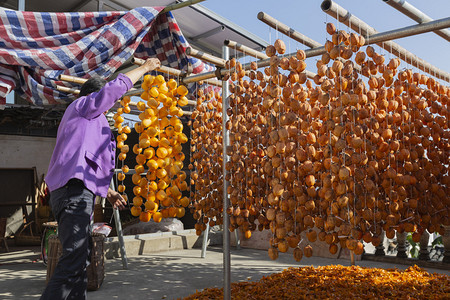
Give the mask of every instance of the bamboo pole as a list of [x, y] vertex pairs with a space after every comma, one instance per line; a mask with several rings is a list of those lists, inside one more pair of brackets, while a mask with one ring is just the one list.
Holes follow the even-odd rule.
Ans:
[[64, 81], [71, 82], [79, 84], [84, 84], [88, 79], [77, 77], [69, 75], [65, 75], [61, 74], [60, 76], [59, 74], [59, 80]]
[[235, 49], [239, 51], [249, 55], [256, 58], [261, 59], [265, 59], [269, 58], [267, 55], [259, 51], [253, 49], [249, 47], [236, 42], [231, 40], [225, 40], [223, 44], [232, 49]]
[[66, 87], [64, 86], [56, 86], [56, 88], [57, 90], [62, 92], [69, 93], [77, 95], [80, 93], [80, 90]]
[[[258, 13], [258, 18], [263, 22], [276, 30], [305, 45], [310, 48], [318, 48], [324, 45], [304, 35], [282, 23], [276, 19], [267, 14], [263, 12]], [[316, 74], [312, 72], [306, 70], [307, 78], [313, 79]], [[354, 68], [359, 72], [361, 72], [361, 67], [358, 65], [354, 65]], [[345, 60], [339, 57], [337, 59], [345, 64]]]
[[[177, 76], [181, 77], [179, 79], [183, 84], [184, 82], [184, 75], [187, 75], [187, 73], [181, 71], [176, 69], [162, 66], [162, 67], [157, 69], [156, 71], [159, 71], [168, 74]], [[217, 80], [207, 80], [213, 77], [207, 77], [209, 78], [205, 78], [197, 80], [197, 81], [201, 81], [202, 80], [209, 84], [221, 87], [223, 85]], [[145, 60], [137, 58], [133, 58], [131, 62], [137, 65], [142, 65], [145, 61]]]
[[[73, 94], [78, 95], [80, 91], [76, 89], [72, 89], [62, 86], [56, 86], [57, 90], [68, 93], [72, 93]], [[196, 106], [197, 104], [197, 102], [192, 100], [188, 100], [188, 102], [187, 106]], [[184, 116], [185, 115], [189, 116], [193, 113], [189, 111], [182, 110]], [[132, 106], [137, 106], [137, 103], [135, 102], [130, 102], [129, 105]], [[119, 100], [115, 103], [120, 103], [120, 100]], [[124, 96], [127, 96], [127, 94], [124, 94]], [[129, 93], [128, 95], [130, 95]]]
[[160, 12], [163, 13], [164, 13], [178, 9], [188, 6], [193, 5], [206, 0], [187, 0], [182, 2], [169, 5]]
[[206, 79], [208, 80], [204, 80], [204, 83], [220, 87], [222, 87], [222, 81], [217, 80], [213, 79]]
[[[420, 33], [436, 30], [436, 28], [425, 24], [418, 24], [420, 25], [409, 26], [408, 36], [414, 35], [419, 33], [416, 29], [421, 31]], [[202, 73], [204, 74], [193, 75], [186, 77], [183, 80], [184, 83], [188, 83], [198, 81], [200, 77], [202, 78], [199, 80], [216, 77], [216, 72]], [[401, 31], [405, 29], [401, 28], [396, 30], [391, 31], [386, 34], [386, 36], [384, 32], [375, 34], [372, 37], [377, 39], [378, 43], [384, 42], [389, 40], [392, 36], [394, 31]], [[325, 47], [320, 47], [304, 50], [307, 58], [321, 55], [326, 52]], [[257, 62], [258, 68], [270, 66], [270, 59], [264, 59]], [[442, 78], [432, 72], [426, 72], [436, 77], [450, 82], [449, 76], [445, 76]], [[234, 69], [222, 69], [219, 74], [224, 75], [235, 70]], [[285, 57], [289, 58], [296, 55], [296, 52], [290, 53], [279, 56], [280, 58]], [[365, 46], [369, 45], [373, 43], [370, 37], [366, 38]], [[244, 70], [249, 70], [251, 67], [249, 63], [243, 65]], [[425, 32], [421, 29], [426, 27], [428, 28]], [[443, 20], [437, 20], [433, 22], [438, 22]], [[450, 28], [450, 25], [445, 25]]]
[[280, 32], [301, 43], [311, 48], [316, 48], [322, 46], [321, 43], [317, 42], [284, 24], [267, 14], [263, 12], [259, 12], [257, 16], [258, 19]]
[[[61, 80], [71, 82], [80, 82], [84, 81], [82, 80], [87, 81], [82, 78], [77, 77], [73, 76], [63, 75], [62, 76]], [[74, 89], [62, 86], [57, 86], [57, 90], [68, 93], [76, 94], [80, 94], [80, 90], [76, 89]], [[137, 89], [134, 89], [134, 88], [124, 94], [123, 96], [136, 96], [141, 94], [145, 91], [141, 88]], [[190, 100], [188, 100], [188, 106], [194, 106], [197, 104], [196, 101]]]
[[450, 73], [441, 70], [410, 52], [396, 43], [391, 41], [392, 39], [414, 35], [437, 30], [450, 27], [450, 18], [445, 18], [422, 24], [401, 28], [387, 32], [379, 33], [372, 27], [360, 19], [353, 15], [348, 11], [331, 0], [324, 0], [321, 5], [322, 10], [329, 15], [356, 31], [361, 31], [366, 40], [366, 45], [375, 43], [390, 53], [396, 56], [415, 67], [437, 78], [450, 82]]
[[[232, 49], [235, 49], [251, 56], [262, 60], [270, 58], [267, 55], [261, 52], [255, 50], [249, 47], [230, 40], [225, 40], [224, 42], [225, 46], [226, 46]], [[313, 79], [316, 74], [307, 70], [303, 72], [306, 73], [307, 77], [311, 79]]]
[[[158, 68], [154, 71], [158, 71], [167, 74], [175, 76], [181, 76], [185, 74], [185, 72], [180, 71], [180, 70], [164, 66], [162, 66]], [[132, 59], [132, 63], [137, 65], [141, 65], [144, 64], [145, 60], [134, 57]]]
[[219, 67], [225, 67], [225, 60], [221, 58], [211, 55], [195, 49], [191, 47], [188, 47], [186, 50], [186, 54], [202, 60], [213, 64]]

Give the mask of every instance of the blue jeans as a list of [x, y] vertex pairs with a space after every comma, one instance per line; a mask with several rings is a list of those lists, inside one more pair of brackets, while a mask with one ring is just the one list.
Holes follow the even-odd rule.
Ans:
[[63, 251], [53, 274], [49, 281], [47, 286], [40, 299], [86, 299], [87, 289], [87, 277], [86, 268], [89, 263], [90, 250], [91, 246], [90, 229], [90, 222], [93, 211], [94, 203], [94, 195], [90, 190], [86, 189], [82, 181], [75, 179], [71, 179], [66, 185], [50, 193], [50, 202], [52, 210], [58, 224], [58, 235], [62, 245]]

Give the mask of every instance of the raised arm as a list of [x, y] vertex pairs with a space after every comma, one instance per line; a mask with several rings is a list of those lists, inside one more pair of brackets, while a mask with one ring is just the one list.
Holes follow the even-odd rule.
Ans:
[[140, 66], [124, 74], [128, 77], [129, 77], [133, 84], [134, 85], [144, 74], [154, 70], [160, 67], [161, 65], [159, 59], [155, 58], [149, 58]]
[[120, 74], [116, 79], [107, 83], [100, 91], [91, 93], [85, 97], [78, 100], [76, 104], [76, 108], [82, 116], [88, 119], [94, 118], [111, 108], [117, 100], [121, 98], [123, 94], [130, 90], [133, 86], [144, 74], [157, 69], [160, 65], [160, 61], [155, 58], [148, 58], [144, 64], [124, 74]]

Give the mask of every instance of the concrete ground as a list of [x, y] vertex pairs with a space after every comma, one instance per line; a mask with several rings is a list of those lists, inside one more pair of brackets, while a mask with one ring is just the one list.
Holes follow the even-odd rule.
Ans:
[[[172, 250], [128, 257], [128, 269], [124, 271], [121, 258], [105, 260], [105, 278], [100, 290], [88, 292], [88, 299], [93, 300], [118, 299], [180, 299], [206, 287], [219, 287], [223, 286], [222, 251], [221, 247], [208, 247], [205, 259], [201, 257], [201, 249]], [[9, 253], [0, 253], [0, 299], [38, 299], [45, 286], [46, 274], [46, 268], [39, 259], [39, 247], [13, 247]], [[349, 260], [313, 257], [305, 258], [299, 263], [294, 260], [291, 254], [280, 254], [279, 258], [275, 261], [270, 260], [266, 251], [242, 248], [238, 250], [233, 247], [231, 251], [231, 281], [258, 281], [262, 276], [281, 271], [291, 266], [317, 266], [334, 264], [351, 265]], [[360, 266], [371, 267], [405, 269], [409, 266], [362, 260], [355, 263]], [[432, 273], [442, 273], [450, 276], [450, 270], [432, 269], [426, 269]]]

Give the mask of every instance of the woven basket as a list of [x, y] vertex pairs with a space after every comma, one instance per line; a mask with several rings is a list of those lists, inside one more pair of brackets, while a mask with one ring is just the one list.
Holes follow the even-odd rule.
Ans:
[[[103, 282], [105, 276], [104, 269], [104, 240], [105, 236], [102, 234], [95, 234], [95, 232], [92, 236], [91, 262], [87, 269], [87, 274], [88, 280], [87, 289], [91, 291], [98, 290], [101, 286]], [[60, 256], [62, 255], [62, 246], [57, 236], [55, 235], [49, 236], [48, 264], [47, 262], [47, 278], [46, 280], [47, 284], [53, 274]]]

